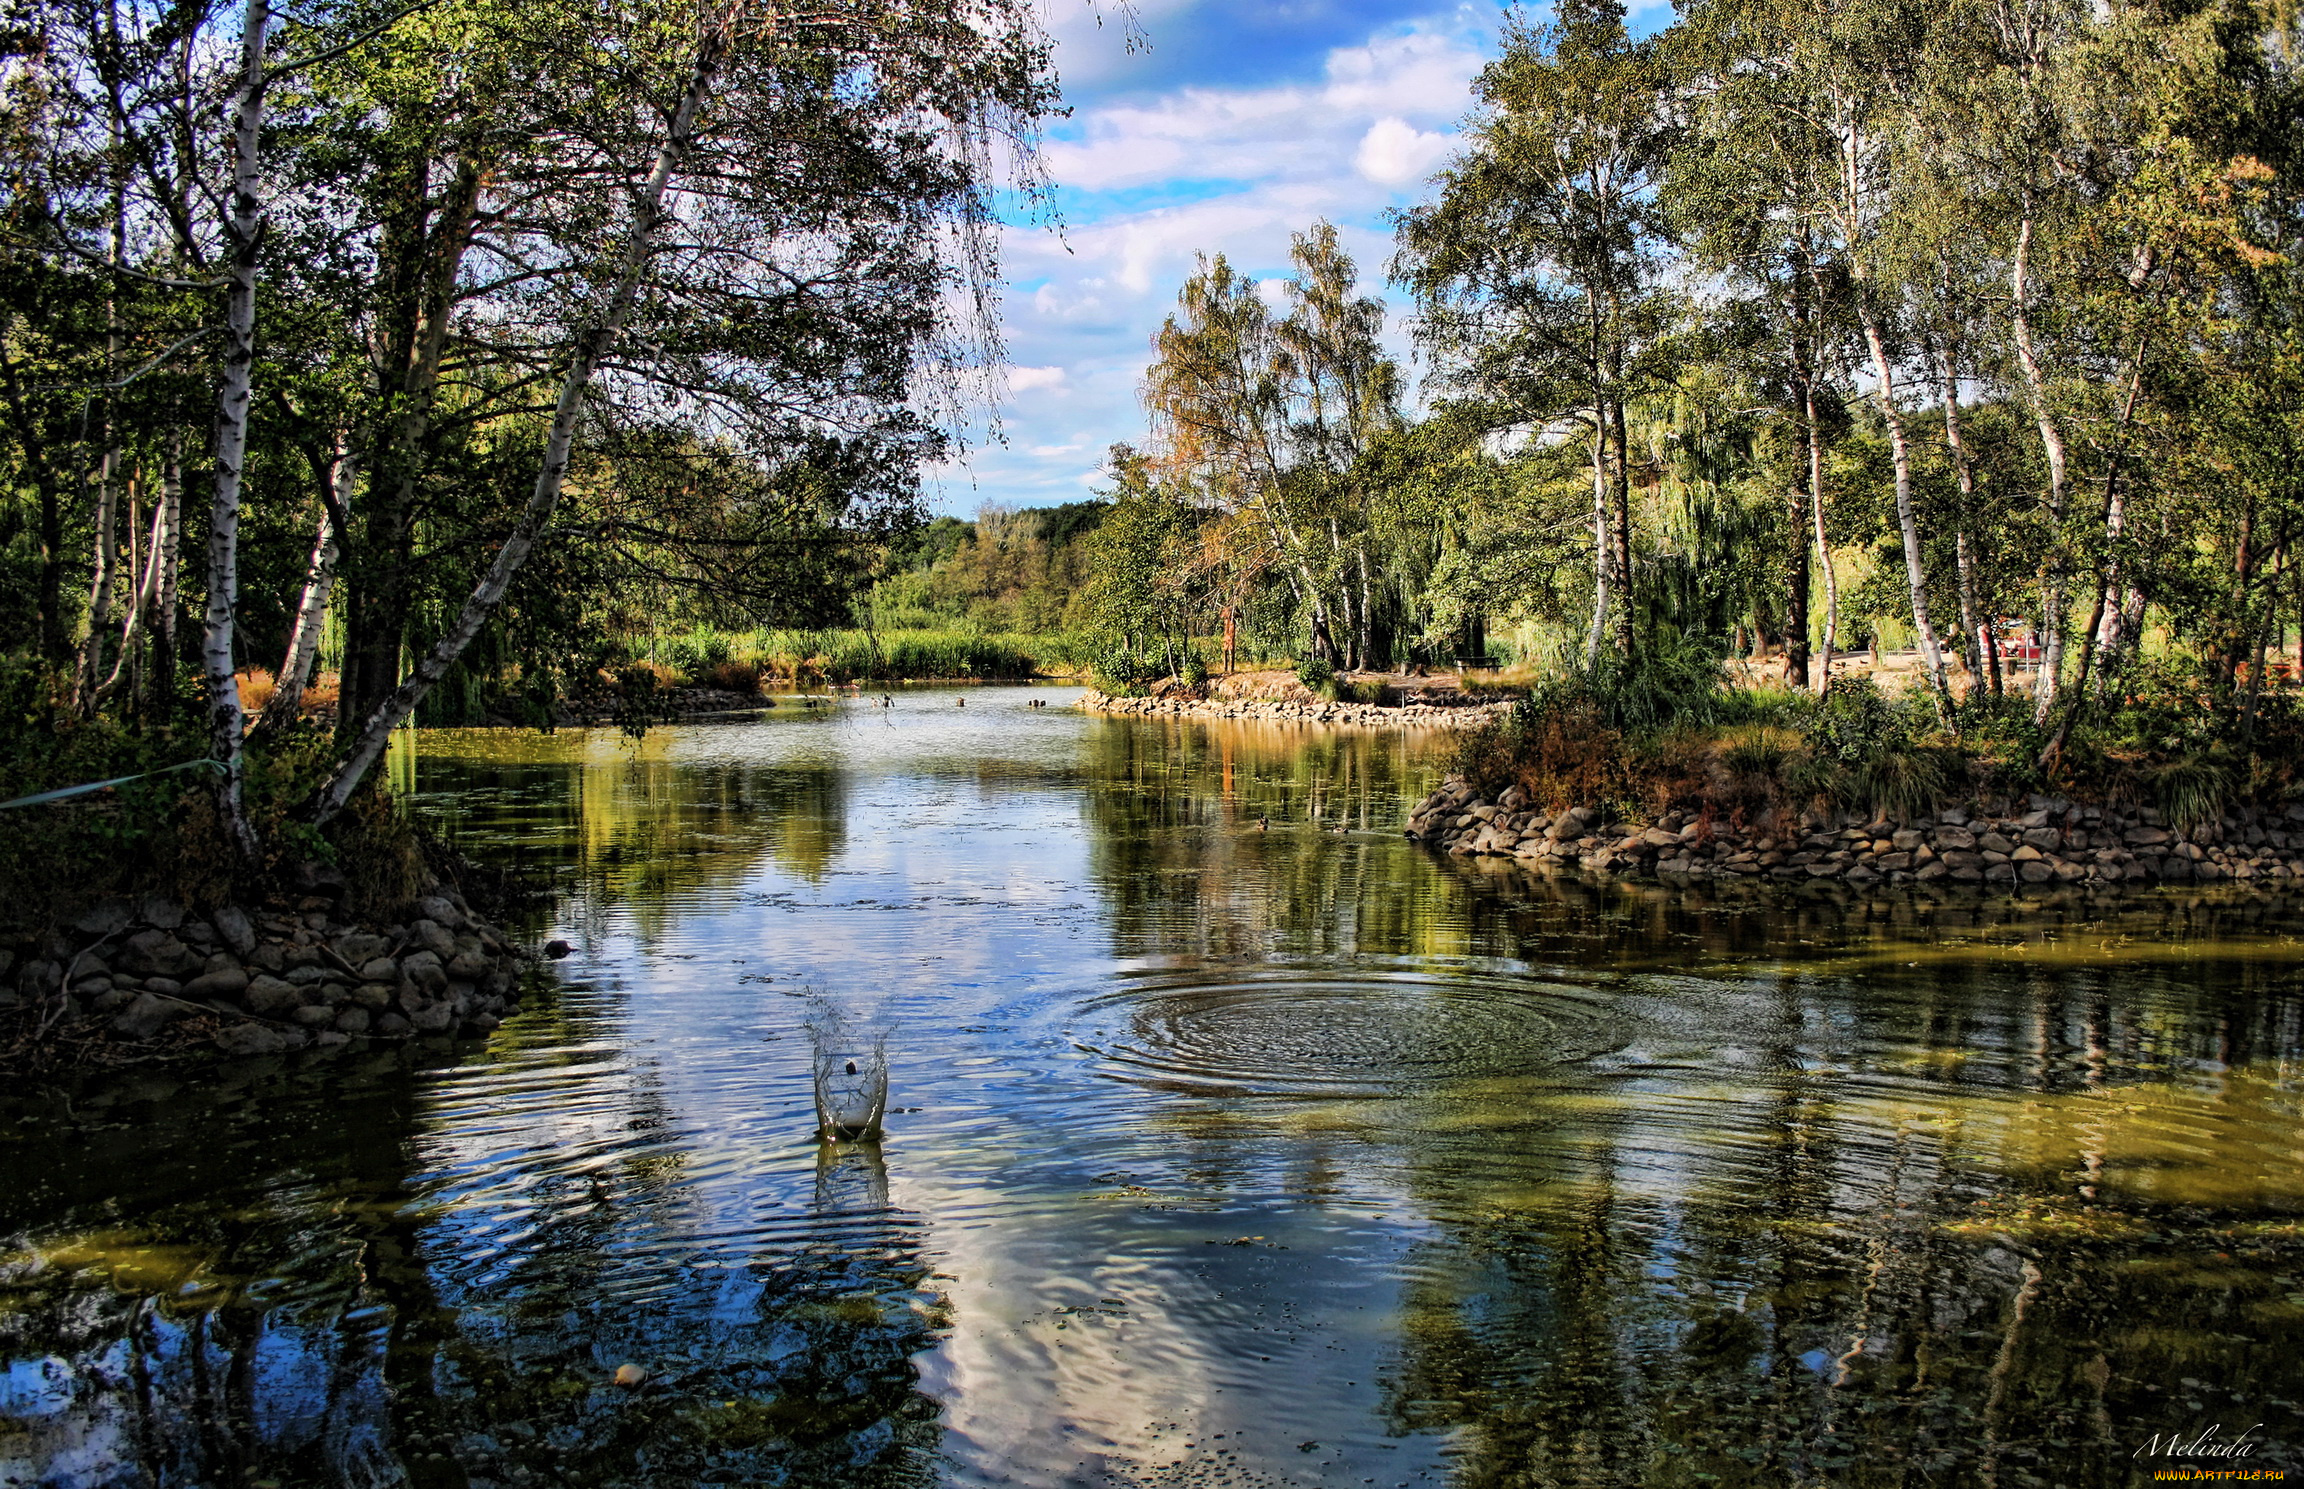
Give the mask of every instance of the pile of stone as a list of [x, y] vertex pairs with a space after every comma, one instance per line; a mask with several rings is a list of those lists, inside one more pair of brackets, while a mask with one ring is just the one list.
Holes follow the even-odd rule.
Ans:
[[201, 1019], [225, 1054], [251, 1055], [382, 1039], [493, 1029], [519, 1003], [519, 963], [528, 954], [475, 915], [454, 887], [437, 886], [373, 928], [343, 919], [328, 895], [306, 895], [297, 909], [224, 907], [202, 916], [163, 896], [102, 902], [68, 926], [19, 947], [0, 947], [0, 1007], [38, 1013], [43, 1028], [84, 1039], [92, 1035], [138, 1044], [157, 1040], [179, 1020]]
[[1116, 697], [1091, 689], [1083, 692], [1076, 705], [1089, 712], [1133, 716], [1164, 716], [1261, 720], [1391, 728], [1410, 727], [1468, 728], [1493, 721], [1511, 710], [1512, 702], [1450, 704], [1410, 699], [1399, 706], [1336, 702], [1313, 698], [1305, 700], [1198, 698], [1176, 695], [1148, 697]]
[[2081, 804], [2059, 797], [2031, 795], [2020, 803], [1968, 804], [1905, 820], [1884, 820], [1856, 812], [1782, 814], [1740, 827], [1708, 813], [1666, 812], [1652, 822], [1619, 821], [1598, 807], [1538, 811], [1516, 784], [1489, 798], [1454, 775], [1414, 809], [1407, 836], [1457, 856], [1489, 855], [1622, 876], [1836, 880], [1851, 884], [1914, 883], [2095, 886], [2304, 879], [2304, 807], [2237, 809], [2217, 821], [2180, 831], [2152, 808]]

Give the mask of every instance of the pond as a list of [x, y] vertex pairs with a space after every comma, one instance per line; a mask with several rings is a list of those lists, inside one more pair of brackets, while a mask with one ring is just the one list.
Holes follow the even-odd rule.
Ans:
[[[247, 1064], [195, 1081], [156, 1072], [7, 1097], [0, 1189], [0, 1483], [70, 1485], [2131, 1485], [2171, 1466], [2304, 1471], [2304, 918], [2282, 898], [2160, 895], [2134, 902], [1676, 890], [1535, 875], [1434, 857], [1398, 836], [1407, 808], [1445, 769], [1446, 736], [1082, 717], [1064, 688], [931, 689], [648, 733], [425, 733], [394, 757], [396, 789], [469, 853], [552, 879], [562, 894], [538, 932], [575, 947], [488, 1042]], [[829, 1011], [887, 1042], [890, 1108], [879, 1144], [816, 1142], [810, 1027]]]

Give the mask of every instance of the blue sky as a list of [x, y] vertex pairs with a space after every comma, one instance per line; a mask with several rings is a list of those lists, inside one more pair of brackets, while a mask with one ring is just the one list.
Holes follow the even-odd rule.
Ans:
[[1143, 441], [1146, 425], [1137, 394], [1152, 339], [1199, 251], [1219, 252], [1274, 286], [1287, 270], [1289, 235], [1327, 217], [1361, 265], [1363, 288], [1380, 291], [1391, 240], [1384, 213], [1418, 200], [1425, 178], [1447, 158], [1476, 73], [1493, 49], [1503, 13], [1494, 4], [1352, 3], [1324, 0], [1138, 0], [1136, 19], [1147, 46], [1131, 53], [1111, 0], [1094, 11], [1080, 0], [1052, 0], [1049, 21], [1070, 116], [1050, 130], [1045, 159], [1057, 185], [1063, 232], [1017, 226], [1004, 239], [1009, 394], [1000, 411], [1005, 444], [982, 443], [930, 487], [935, 508], [967, 516], [984, 503], [1031, 507], [1081, 499], [1098, 487], [1104, 452], [1114, 440]]

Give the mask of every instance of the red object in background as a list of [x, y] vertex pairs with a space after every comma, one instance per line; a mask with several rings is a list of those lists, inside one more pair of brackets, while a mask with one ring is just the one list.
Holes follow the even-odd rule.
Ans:
[[1992, 624], [1993, 635], [2004, 661], [2038, 664], [2042, 654], [2041, 646], [2029, 626], [2017, 621], [2003, 619]]

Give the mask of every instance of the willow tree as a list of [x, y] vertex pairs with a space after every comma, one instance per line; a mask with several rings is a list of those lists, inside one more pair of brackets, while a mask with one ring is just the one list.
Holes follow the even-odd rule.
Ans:
[[1437, 198], [1400, 216], [1395, 275], [1414, 292], [1420, 312], [1418, 337], [1436, 361], [1443, 388], [1489, 406], [1496, 427], [1580, 425], [1590, 441], [1594, 603], [1589, 647], [1596, 652], [1613, 616], [1616, 646], [1633, 651], [1631, 467], [1626, 401], [1657, 384], [1675, 304], [1657, 273], [1663, 242], [1655, 192], [1673, 145], [1664, 50], [1630, 36], [1616, 0], [1567, 0], [1546, 24], [1511, 23], [1502, 56], [1485, 68], [1475, 86], [1476, 107], [1463, 151], [1437, 179]]

